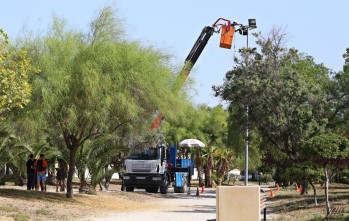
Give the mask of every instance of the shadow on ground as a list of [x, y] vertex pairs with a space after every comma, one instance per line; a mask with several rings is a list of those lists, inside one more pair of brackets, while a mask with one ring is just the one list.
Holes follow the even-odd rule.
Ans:
[[[75, 199], [68, 199], [65, 194], [55, 193], [50, 192], [32, 191], [14, 189], [8, 188], [10, 189], [0, 189], [0, 197], [13, 198], [30, 201], [34, 200], [41, 200], [47, 202], [47, 201], [52, 202], [64, 202], [68, 201], [71, 202], [76, 202]], [[75, 195], [73, 196], [75, 197], [79, 197], [81, 196]]]

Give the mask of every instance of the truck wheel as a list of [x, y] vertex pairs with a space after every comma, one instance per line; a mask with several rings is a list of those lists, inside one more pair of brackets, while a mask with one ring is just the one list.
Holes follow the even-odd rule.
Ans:
[[163, 186], [160, 186], [160, 193], [163, 194], [167, 194], [168, 190], [168, 182], [165, 182], [167, 183]]
[[126, 186], [126, 191], [129, 192], [133, 192], [134, 191], [134, 187], [130, 187]]

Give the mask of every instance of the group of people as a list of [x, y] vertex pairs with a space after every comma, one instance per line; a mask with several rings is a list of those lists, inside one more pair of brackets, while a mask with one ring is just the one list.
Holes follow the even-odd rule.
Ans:
[[[45, 158], [44, 154], [40, 154], [40, 155], [39, 159], [35, 159], [33, 154], [30, 154], [29, 157], [28, 161], [26, 162], [27, 174], [27, 190], [37, 190], [46, 191], [46, 182], [48, 171], [48, 163], [45, 159]], [[65, 180], [67, 176], [67, 167], [63, 160], [62, 159], [58, 159], [58, 165], [56, 169], [56, 192], [61, 191], [65, 191]]]

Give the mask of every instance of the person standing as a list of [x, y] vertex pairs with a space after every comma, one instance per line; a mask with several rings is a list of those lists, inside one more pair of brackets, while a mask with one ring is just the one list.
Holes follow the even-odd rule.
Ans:
[[66, 166], [63, 160], [62, 159], [58, 159], [58, 168], [56, 168], [56, 192], [58, 192], [58, 188], [59, 190], [64, 192], [65, 190], [65, 184], [66, 170]]
[[35, 161], [34, 156], [35, 155], [31, 154], [30, 153], [28, 161], [26, 162], [27, 178], [27, 190], [33, 190], [35, 187], [35, 174], [34, 165]]
[[40, 154], [40, 158], [34, 163], [34, 167], [36, 171], [37, 175], [37, 188], [38, 190], [41, 183], [41, 191], [46, 191], [46, 176], [48, 165], [48, 164], [44, 157], [44, 154]]

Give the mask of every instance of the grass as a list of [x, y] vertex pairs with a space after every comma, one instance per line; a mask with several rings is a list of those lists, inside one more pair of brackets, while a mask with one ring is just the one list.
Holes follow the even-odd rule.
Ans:
[[[325, 202], [324, 189], [319, 185], [316, 186], [317, 192], [317, 196], [318, 206], [315, 206], [313, 195], [313, 190], [310, 188], [308, 194], [302, 196], [292, 187], [276, 191], [274, 187], [274, 192], [275, 196], [272, 198], [267, 198], [268, 206], [272, 213], [277, 216], [277, 220], [305, 221], [325, 220], [324, 219], [326, 216], [326, 207]], [[349, 220], [349, 207], [348, 203], [349, 195], [349, 186], [341, 184], [330, 184], [331, 187], [329, 191], [329, 196], [331, 208], [340, 209], [340, 212], [331, 214], [328, 218], [328, 220]]]
[[3, 212], [9, 213], [12, 212], [18, 212], [19, 210], [19, 208], [12, 205], [7, 205], [9, 206], [4, 206], [0, 207], [0, 211]]
[[31, 218], [27, 215], [25, 214], [20, 214], [22, 213], [18, 214], [15, 214], [11, 216], [15, 219], [13, 220], [20, 221], [27, 221]]
[[36, 214], [39, 215], [47, 216], [51, 215], [51, 211], [44, 209], [38, 209], [40, 210], [36, 210]]

